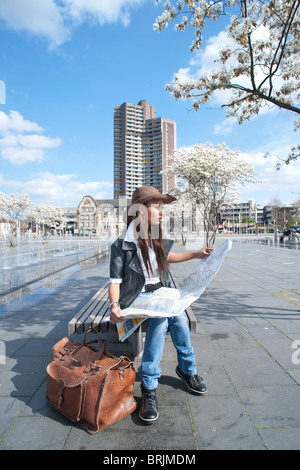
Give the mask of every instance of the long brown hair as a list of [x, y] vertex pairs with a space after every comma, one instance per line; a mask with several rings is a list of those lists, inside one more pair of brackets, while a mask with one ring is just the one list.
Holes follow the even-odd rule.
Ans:
[[[150, 277], [150, 271], [153, 275], [153, 272], [149, 256], [149, 252], [150, 240], [151, 240], [153, 249], [156, 257], [158, 269], [160, 277], [164, 277], [169, 265], [165, 251], [164, 241], [162, 235], [162, 229], [159, 223], [158, 230], [158, 237], [151, 238], [151, 221], [146, 229], [143, 233], [143, 237], [138, 237], [137, 241], [141, 251], [142, 257], [148, 274]], [[127, 228], [133, 220], [137, 219], [141, 215], [139, 211], [135, 215], [127, 216]], [[148, 206], [152, 203], [146, 203], [145, 205], [148, 211]], [[140, 230], [139, 223], [136, 228], [138, 232]]]

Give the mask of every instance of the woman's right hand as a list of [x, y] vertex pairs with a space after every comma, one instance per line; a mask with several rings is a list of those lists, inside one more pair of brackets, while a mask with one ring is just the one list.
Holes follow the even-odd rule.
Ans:
[[111, 307], [110, 316], [110, 322], [113, 324], [124, 321], [126, 319], [122, 316], [122, 312], [121, 309], [117, 304], [113, 304]]

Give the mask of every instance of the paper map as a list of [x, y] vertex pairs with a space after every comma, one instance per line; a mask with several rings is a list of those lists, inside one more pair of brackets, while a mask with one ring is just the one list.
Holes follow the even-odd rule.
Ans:
[[141, 293], [127, 309], [122, 310], [122, 315], [127, 319], [123, 322], [117, 324], [119, 339], [123, 341], [147, 318], [154, 318], [169, 317], [179, 315], [190, 305], [200, 297], [220, 268], [227, 252], [232, 248], [232, 240], [228, 239], [219, 247], [214, 250], [211, 255], [201, 260], [194, 266], [192, 270], [180, 284], [178, 289], [163, 287], [151, 293]]

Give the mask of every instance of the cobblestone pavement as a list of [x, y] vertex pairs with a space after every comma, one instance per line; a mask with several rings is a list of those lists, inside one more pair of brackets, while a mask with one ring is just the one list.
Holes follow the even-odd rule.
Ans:
[[[159, 421], [149, 427], [140, 422], [137, 412], [95, 435], [90, 435], [49, 407], [45, 398], [46, 369], [53, 344], [67, 334], [67, 324], [74, 314], [98, 289], [108, 276], [108, 260], [92, 259], [64, 270], [5, 297], [1, 297], [0, 316], [0, 449], [45, 449], [163, 450], [187, 450], [191, 451], [221, 449], [300, 449], [300, 251], [281, 249], [255, 244], [234, 243], [220, 270], [205, 292], [192, 307], [197, 320], [197, 332], [190, 333], [197, 358], [198, 371], [208, 388], [208, 394], [199, 397], [187, 393], [175, 372], [176, 352], [168, 334], [161, 365], [162, 373], [158, 389]], [[172, 265], [172, 271], [178, 281], [185, 276], [195, 261]], [[124, 344], [110, 344], [113, 353], [124, 353]], [[138, 402], [140, 395], [140, 379], [138, 373], [134, 394]], [[186, 249], [175, 244], [174, 250], [179, 251]], [[136, 359], [135, 364], [138, 369], [140, 359]], [[196, 249], [193, 243], [187, 249]]]

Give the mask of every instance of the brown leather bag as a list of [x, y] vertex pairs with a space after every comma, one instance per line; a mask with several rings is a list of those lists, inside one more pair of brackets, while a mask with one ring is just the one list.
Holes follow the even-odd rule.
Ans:
[[[106, 343], [100, 339], [98, 331], [94, 330], [97, 334], [97, 340], [86, 343], [86, 332], [82, 343], [73, 343], [66, 337], [53, 346], [51, 360], [47, 368], [47, 379], [46, 396], [50, 405], [72, 421], [77, 422], [88, 432], [92, 434], [97, 432], [112, 424], [133, 412], [137, 405], [133, 395], [133, 389], [136, 373], [132, 361], [124, 356], [118, 358], [113, 356], [106, 351]], [[99, 350], [90, 345], [96, 341], [99, 345]]]

